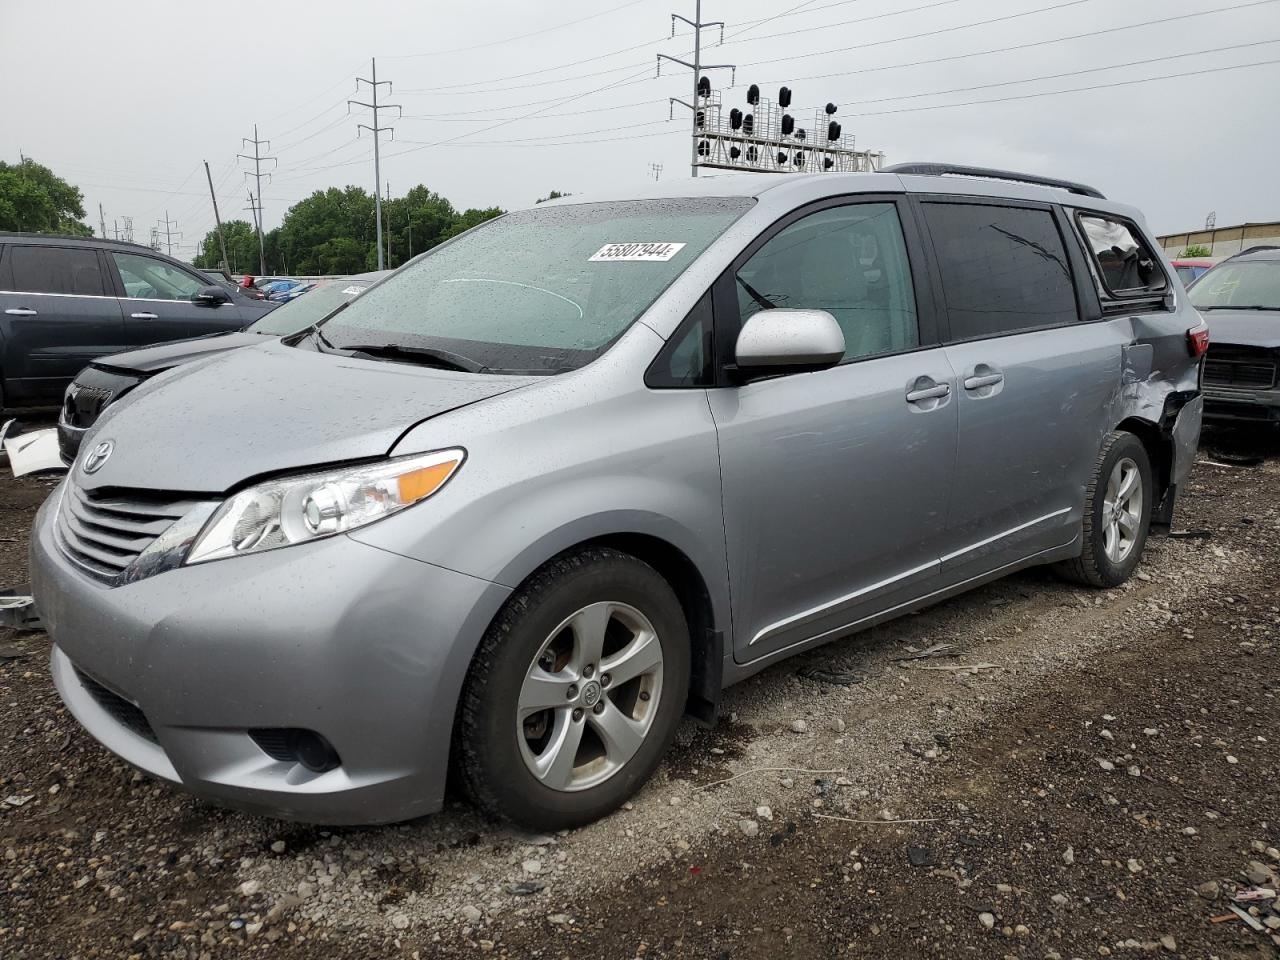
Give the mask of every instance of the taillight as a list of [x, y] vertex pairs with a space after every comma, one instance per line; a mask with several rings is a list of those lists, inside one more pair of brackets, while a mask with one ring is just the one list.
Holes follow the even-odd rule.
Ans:
[[1186, 333], [1188, 349], [1191, 356], [1197, 358], [1202, 356], [1206, 353], [1209, 346], [1209, 330], [1207, 325], [1202, 324], [1197, 327], [1189, 329]]

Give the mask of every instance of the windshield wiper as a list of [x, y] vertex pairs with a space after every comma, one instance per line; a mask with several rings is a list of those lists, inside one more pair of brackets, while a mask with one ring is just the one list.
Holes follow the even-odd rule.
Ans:
[[1195, 308], [1202, 311], [1225, 310], [1234, 310], [1245, 311], [1249, 310], [1258, 311], [1263, 311], [1280, 312], [1280, 306], [1254, 305], [1212, 305]]
[[359, 353], [375, 358], [382, 358], [472, 373], [478, 373], [488, 370], [487, 366], [467, 357], [437, 348], [408, 346], [393, 343], [378, 345], [344, 345], [338, 349]]

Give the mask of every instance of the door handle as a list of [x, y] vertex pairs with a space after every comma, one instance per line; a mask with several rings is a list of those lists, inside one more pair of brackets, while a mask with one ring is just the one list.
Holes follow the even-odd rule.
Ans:
[[154, 320], [159, 318], [156, 314], [148, 312], [135, 312], [130, 315], [132, 319], [149, 320]]
[[7, 315], [26, 317], [37, 315], [37, 311], [29, 308], [9, 308], [4, 311]]
[[974, 376], [966, 378], [963, 383], [965, 390], [975, 390], [1001, 383], [1004, 379], [1002, 374], [994, 374]]
[[950, 388], [949, 384], [943, 383], [930, 387], [909, 391], [906, 395], [906, 399], [908, 403], [915, 403], [926, 400], [933, 399], [939, 399], [947, 396], [950, 392]]

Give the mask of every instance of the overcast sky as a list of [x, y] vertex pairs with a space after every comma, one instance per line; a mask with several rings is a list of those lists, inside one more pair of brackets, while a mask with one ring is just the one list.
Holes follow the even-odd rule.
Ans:
[[[254, 122], [280, 164], [263, 190], [266, 226], [276, 226], [290, 204], [324, 186], [373, 186], [372, 142], [355, 134], [365, 111], [346, 108], [372, 57], [395, 90], [380, 97], [404, 107], [383, 153], [382, 172], [394, 196], [421, 181], [459, 206], [524, 207], [552, 189], [580, 193], [609, 182], [641, 180], [659, 162], [663, 180], [689, 176], [688, 114], [679, 107], [669, 123], [667, 96], [690, 97], [690, 74], [668, 64], [655, 79], [656, 53], [691, 58], [687, 27], [670, 38], [672, 10], [693, 18], [693, 0], [523, 0], [475, 0], [458, 4], [330, 0], [198, 3], [133, 0], [0, 0], [0, 160], [32, 156], [82, 188], [91, 224], [132, 215], [135, 239], [145, 242], [166, 209], [183, 235], [179, 252], [186, 259], [214, 221], [201, 160], [209, 160], [224, 219], [247, 217], [242, 137], [252, 137]], [[1083, 181], [1142, 208], [1158, 233], [1195, 229], [1215, 210], [1218, 225], [1280, 219], [1280, 0], [1163, 0], [1152, 5], [1089, 0], [704, 0], [703, 20], [726, 20], [725, 43], [705, 50], [704, 62], [739, 64], [734, 88], [727, 70], [710, 73], [727, 106], [744, 106], [746, 86], [757, 81], [769, 96], [786, 81], [802, 126], [828, 99], [840, 105], [839, 119], [861, 148], [884, 150], [889, 161], [944, 160], [1024, 170]]]

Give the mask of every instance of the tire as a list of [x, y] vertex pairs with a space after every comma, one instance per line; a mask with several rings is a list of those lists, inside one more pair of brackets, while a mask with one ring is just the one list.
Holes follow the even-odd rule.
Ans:
[[[1080, 556], [1057, 565], [1058, 572], [1068, 580], [1097, 588], [1113, 587], [1125, 582], [1132, 574], [1140, 561], [1148, 535], [1155, 493], [1150, 463], [1144, 445], [1135, 435], [1121, 431], [1108, 434], [1102, 445], [1095, 468], [1086, 490], [1082, 537], [1083, 544]], [[1123, 488], [1123, 480], [1132, 471], [1137, 477], [1139, 502], [1135, 504], [1132, 494], [1120, 502], [1129, 508], [1120, 515], [1112, 514], [1113, 506], [1108, 498]], [[1120, 517], [1120, 523], [1109, 522], [1115, 515]], [[1129, 519], [1127, 533], [1123, 518]]]
[[[652, 567], [627, 554], [605, 548], [587, 548], [557, 557], [542, 567], [511, 596], [488, 629], [474, 657], [462, 693], [454, 738], [453, 765], [459, 782], [474, 804], [487, 814], [535, 830], [550, 831], [582, 825], [610, 813], [636, 792], [654, 772], [669, 746], [685, 708], [690, 673], [690, 639], [682, 608], [672, 588]], [[609, 669], [628, 674], [651, 662], [660, 651], [656, 668], [615, 683]], [[600, 636], [601, 655], [592, 657], [595, 636]]]

